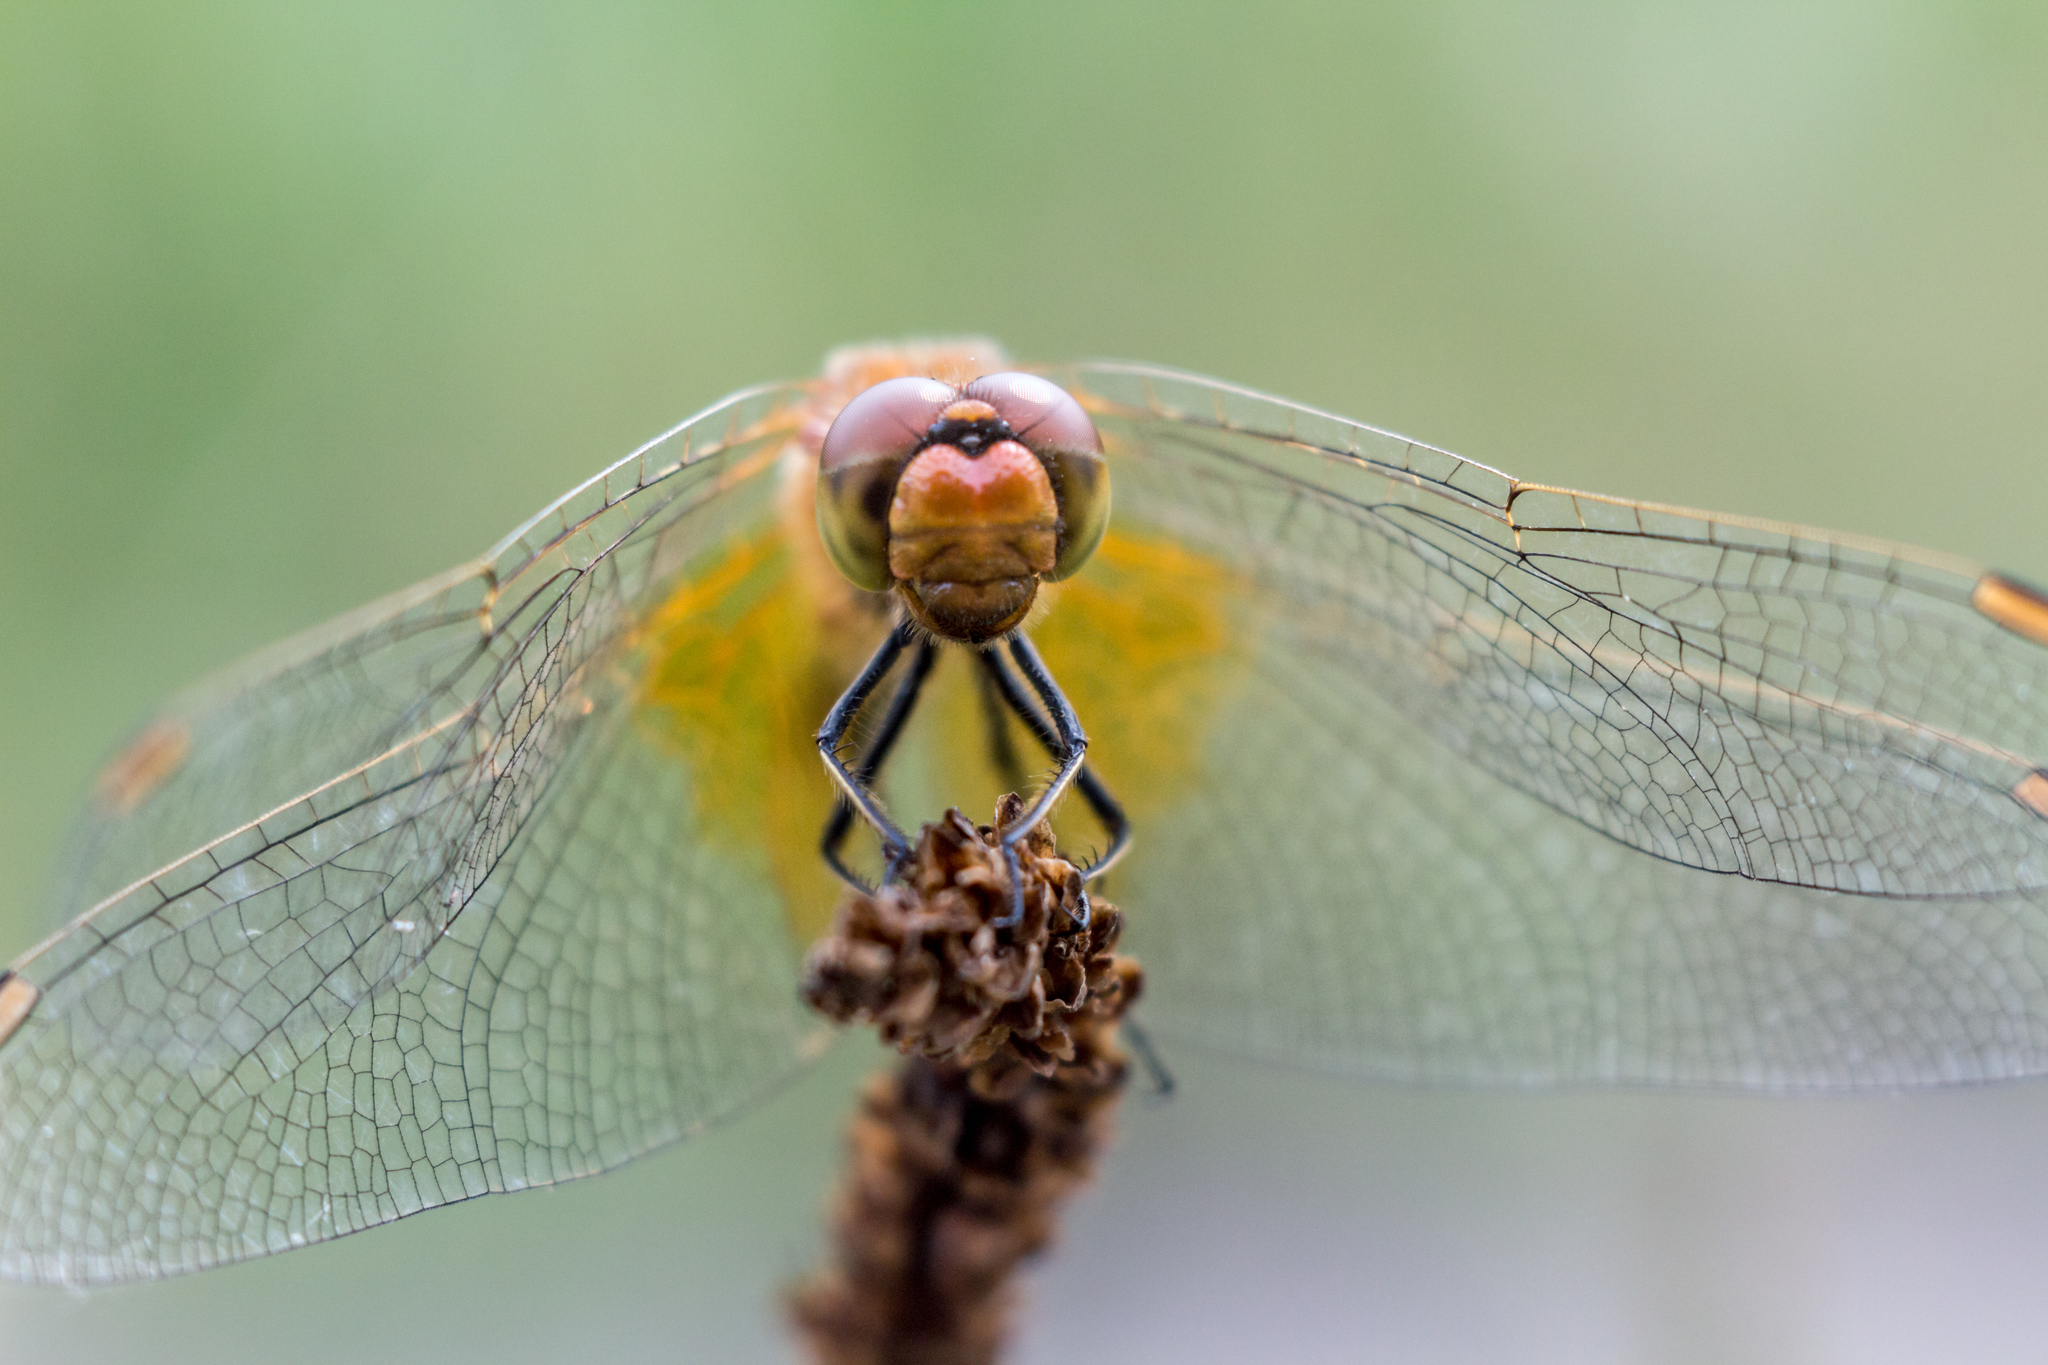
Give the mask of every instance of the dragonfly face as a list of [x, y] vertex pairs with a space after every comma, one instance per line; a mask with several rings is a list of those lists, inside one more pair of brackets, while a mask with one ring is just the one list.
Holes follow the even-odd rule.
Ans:
[[979, 645], [1022, 624], [1042, 581], [1069, 577], [1087, 561], [1108, 525], [1109, 487], [1098, 435], [1077, 402], [1057, 386], [1029, 373], [982, 376], [960, 390], [935, 380], [907, 376], [878, 384], [851, 399], [825, 436], [819, 457], [818, 526], [833, 561], [857, 586], [875, 591], [895, 589], [917, 623], [938, 637]]
[[[1096, 738], [1086, 757], [1136, 833], [1109, 886], [1147, 970], [1147, 1022], [1248, 1055], [1353, 1074], [1469, 1083], [1628, 1082], [1825, 1090], [2038, 1076], [2048, 1065], [2048, 599], [1963, 561], [1825, 532], [1600, 497], [1526, 482], [1416, 442], [1223, 383], [1132, 364], [1075, 364], [978, 392], [975, 380], [1016, 372], [991, 346], [843, 352], [821, 378], [734, 395], [574, 489], [483, 557], [287, 644], [172, 703], [109, 768], [64, 870], [60, 929], [0, 978], [0, 1270], [16, 1278], [100, 1282], [175, 1273], [313, 1242], [455, 1200], [597, 1172], [697, 1129], [768, 1089], [821, 1045], [795, 994], [800, 955], [837, 894], [816, 842], [840, 795], [817, 760], [816, 725], [896, 629], [888, 593], [954, 639], [1028, 638]], [[1040, 739], [970, 646], [940, 656], [879, 791], [908, 818], [990, 807]], [[880, 436], [825, 446], [853, 398], [888, 380], [924, 404], [911, 419], [876, 398]], [[1007, 402], [1065, 393], [1098, 440], [1060, 402], [1056, 441]], [[1065, 847], [1091, 839], [1089, 801], [1056, 811]]]

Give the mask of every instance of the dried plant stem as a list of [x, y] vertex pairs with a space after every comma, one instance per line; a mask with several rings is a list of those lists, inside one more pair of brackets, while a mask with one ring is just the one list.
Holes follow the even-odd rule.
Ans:
[[[999, 1355], [1015, 1293], [1010, 1273], [1052, 1239], [1059, 1201], [1087, 1178], [1108, 1139], [1128, 1063], [1116, 1040], [1117, 1022], [1138, 992], [1136, 963], [1112, 953], [1122, 922], [1113, 907], [1097, 904], [1087, 927], [1079, 925], [1079, 875], [1054, 852], [1049, 834], [1035, 834], [1023, 860], [1027, 914], [1016, 929], [993, 929], [1010, 904], [990, 833], [953, 812], [926, 830], [902, 883], [850, 900], [811, 955], [806, 990], [813, 1004], [838, 1019], [872, 1022], [908, 1057], [893, 1074], [870, 1077], [850, 1127], [848, 1163], [832, 1209], [834, 1260], [791, 1292], [790, 1317], [818, 1365], [986, 1365]], [[998, 821], [1020, 811], [1007, 797]]]

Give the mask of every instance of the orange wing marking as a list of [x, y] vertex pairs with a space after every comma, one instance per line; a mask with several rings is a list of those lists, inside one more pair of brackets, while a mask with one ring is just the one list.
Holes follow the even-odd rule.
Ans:
[[4, 1043], [26, 1019], [40, 998], [40, 989], [26, 980], [10, 972], [0, 972], [0, 1043]]
[[2039, 644], [2048, 645], [2048, 597], [2037, 590], [2003, 575], [1986, 572], [1972, 589], [1971, 604], [1981, 614], [2007, 629]]
[[2011, 793], [2014, 798], [2038, 816], [2048, 820], [2048, 771], [2037, 769], [2024, 777], [2012, 787]]
[[190, 728], [184, 721], [165, 719], [151, 724], [101, 771], [95, 785], [95, 800], [103, 813], [118, 816], [130, 814], [181, 768], [190, 754]]

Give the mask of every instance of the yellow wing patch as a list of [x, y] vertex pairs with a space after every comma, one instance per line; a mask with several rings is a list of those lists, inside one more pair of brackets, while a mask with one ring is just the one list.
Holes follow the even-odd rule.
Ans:
[[[728, 550], [727, 554], [681, 586], [647, 623], [643, 638], [650, 669], [639, 702], [639, 719], [649, 738], [679, 752], [690, 767], [698, 827], [728, 856], [760, 855], [785, 902], [792, 932], [800, 943], [810, 941], [828, 922], [840, 890], [817, 853], [818, 835], [834, 797], [812, 737], [846, 680], [844, 653], [820, 632], [821, 605], [806, 585], [780, 525]], [[865, 647], [871, 647], [883, 627], [877, 622]]]
[[[685, 581], [647, 621], [639, 635], [646, 671], [636, 716], [647, 738], [679, 754], [690, 767], [698, 829], [730, 856], [759, 856], [785, 901], [791, 932], [804, 943], [824, 929], [842, 891], [818, 855], [817, 840], [834, 798], [812, 737], [842, 688], [887, 628], [889, 617], [816, 576], [801, 540], [810, 528], [788, 516], [756, 537], [735, 544]], [[1090, 760], [1124, 804], [1142, 840], [1145, 818], [1199, 778], [1206, 732], [1246, 666], [1253, 646], [1247, 588], [1239, 575], [1164, 538], [1112, 530], [1083, 574], [1061, 586], [1031, 634], [1091, 735]], [[978, 674], [959, 649], [948, 649], [885, 776], [885, 789], [912, 825], [951, 804], [985, 820], [997, 796], [1049, 771], [1050, 763], [1020, 724], [993, 717]], [[1085, 806], [1069, 800], [1057, 824], [1078, 849], [1087, 847]], [[1002, 771], [995, 759], [999, 725], [1022, 770]]]

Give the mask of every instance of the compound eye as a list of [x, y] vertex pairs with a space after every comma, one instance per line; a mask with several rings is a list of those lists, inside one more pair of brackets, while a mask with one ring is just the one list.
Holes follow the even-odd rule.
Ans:
[[824, 437], [820, 450], [816, 513], [821, 537], [834, 563], [855, 585], [871, 591], [886, 591], [894, 581], [888, 567], [888, 517], [898, 478], [934, 422], [960, 394], [951, 386], [929, 378], [903, 377], [881, 382], [848, 401]]
[[1057, 384], [1029, 373], [1003, 373], [979, 378], [960, 391], [963, 397], [988, 402], [1019, 440], [1045, 464], [1052, 482], [1061, 517], [1055, 566], [1049, 577], [1058, 580], [1079, 571], [1099, 543], [1108, 524], [1111, 503], [1109, 477], [1098, 432], [1078, 401]]
[[1092, 422], [1076, 400], [1061, 387], [1037, 375], [1019, 372], [1007, 372], [977, 378], [961, 391], [961, 397], [989, 402], [1019, 440], [1035, 451], [1050, 448], [1101, 453], [1101, 443]]

